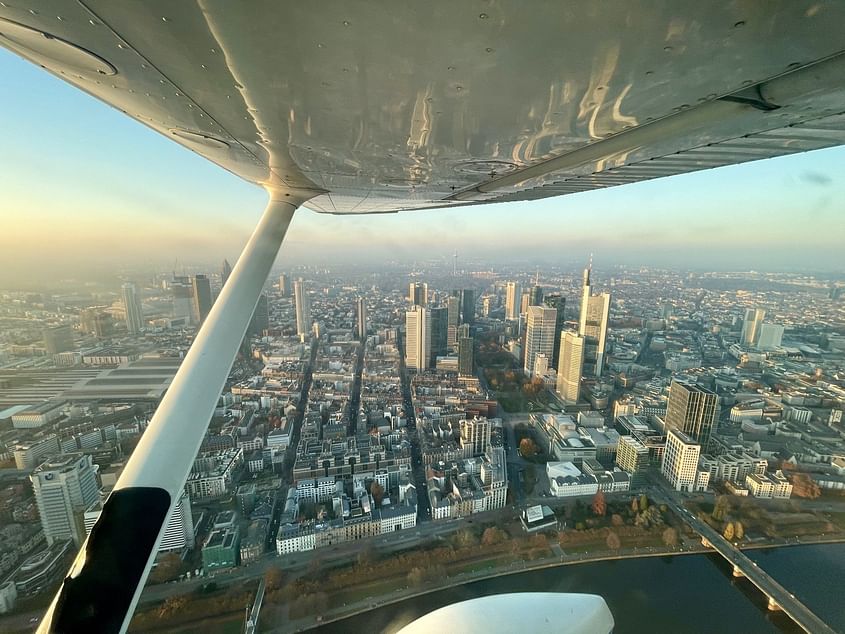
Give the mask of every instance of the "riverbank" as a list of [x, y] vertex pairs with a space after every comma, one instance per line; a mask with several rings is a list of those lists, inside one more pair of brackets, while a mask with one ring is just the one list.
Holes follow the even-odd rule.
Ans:
[[[698, 555], [712, 553], [711, 549], [700, 544], [674, 548], [664, 547], [653, 547], [616, 552], [609, 551], [605, 552], [596, 551], [578, 556], [565, 555], [531, 560], [523, 560], [520, 565], [501, 566], [491, 569], [478, 569], [450, 577], [443, 583], [421, 588], [398, 588], [393, 592], [371, 598], [367, 597], [353, 605], [327, 611], [318, 618], [313, 617], [291, 620], [280, 626], [262, 621], [261, 631], [276, 634], [298, 632], [348, 619], [376, 608], [388, 607], [395, 604], [480, 581], [540, 570], [574, 565], [647, 558], [669, 557], [685, 555]], [[774, 542], [742, 544], [741, 551], [771, 549], [797, 546], [834, 544], [845, 543], [845, 534], [837, 536], [808, 538], [798, 541], [791, 539]]]

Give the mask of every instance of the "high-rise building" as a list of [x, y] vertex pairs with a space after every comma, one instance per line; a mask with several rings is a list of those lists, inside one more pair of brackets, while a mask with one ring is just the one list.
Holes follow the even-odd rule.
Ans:
[[544, 304], [547, 306], [556, 310], [555, 339], [551, 361], [551, 366], [557, 370], [560, 350], [560, 340], [563, 329], [563, 325], [565, 320], [565, 306], [566, 300], [560, 293], [549, 294], [544, 297]]
[[192, 300], [193, 320], [198, 325], [204, 322], [210, 311], [213, 303], [210, 281], [206, 275], [202, 274], [197, 274], [191, 278], [192, 286]]
[[506, 288], [505, 319], [513, 321], [518, 320], [521, 306], [522, 292], [519, 283], [515, 282], [508, 282]]
[[310, 300], [303, 281], [301, 279], [294, 282], [294, 289], [297, 335], [309, 335], [312, 325]]
[[429, 322], [431, 325], [431, 346], [429, 367], [436, 367], [436, 356], [444, 356], [448, 353], [447, 338], [447, 331], [448, 311], [446, 307], [427, 308]]
[[520, 304], [520, 315], [527, 315], [529, 305], [530, 305], [530, 290], [525, 290], [522, 294]]
[[472, 337], [468, 336], [461, 336], [458, 341], [458, 370], [459, 376], [470, 376], [474, 375], [474, 342]]
[[591, 265], [584, 270], [579, 323], [579, 334], [585, 338], [586, 345], [584, 367], [584, 373], [600, 377], [603, 371], [606, 348], [606, 344], [611, 296], [608, 292], [593, 296], [590, 277]]
[[46, 328], [42, 331], [45, 348], [48, 354], [56, 354], [73, 350], [74, 346], [73, 339], [73, 332], [70, 325], [60, 325]]
[[190, 278], [183, 276], [177, 276], [174, 274], [173, 278], [169, 285], [172, 298], [172, 316], [175, 318], [185, 318], [189, 324], [193, 319], [193, 287]]
[[[158, 553], [191, 548], [195, 545], [194, 526], [189, 496], [183, 491], [168, 521], [158, 549]], [[86, 536], [91, 532], [102, 511], [102, 505], [96, 501], [84, 514], [84, 525]]]
[[428, 288], [427, 283], [411, 282], [409, 286], [409, 294], [408, 298], [410, 303], [415, 306], [427, 307]]
[[493, 301], [493, 297], [488, 295], [482, 298], [482, 314], [485, 318], [490, 316], [491, 311], [494, 306]]
[[80, 312], [80, 321], [82, 329], [87, 333], [92, 334], [98, 338], [104, 338], [108, 337], [112, 334], [113, 328], [112, 319], [110, 314], [98, 308], [89, 308]]
[[780, 347], [782, 343], [782, 339], [784, 331], [784, 326], [778, 324], [768, 323], [764, 323], [760, 326], [756, 344], [758, 349], [763, 350], [769, 350]]
[[744, 315], [740, 338], [741, 343], [747, 346], [754, 346], [757, 342], [759, 331], [762, 325], [766, 312], [764, 309], [747, 309]]
[[447, 298], [447, 347], [453, 351], [457, 349], [458, 341], [458, 327], [460, 323], [460, 298], [453, 295]]
[[143, 319], [142, 307], [137, 288], [134, 283], [126, 283], [121, 286], [125, 315], [125, 321], [129, 334], [138, 334], [144, 327]]
[[671, 429], [680, 430], [695, 441], [699, 443], [707, 450], [712, 433], [716, 427], [719, 415], [719, 396], [709, 390], [695, 385], [683, 383], [673, 380], [670, 386], [670, 390], [665, 421], [667, 430]]
[[532, 286], [529, 292], [529, 306], [539, 306], [543, 304], [543, 287], [535, 284], [536, 285]]
[[285, 274], [281, 274], [279, 278], [279, 291], [281, 296], [286, 298], [291, 296], [291, 284], [289, 275]]
[[476, 295], [474, 289], [465, 289], [461, 291], [461, 318], [463, 323], [473, 325], [475, 322], [475, 299]]
[[59, 455], [46, 461], [37, 468], [30, 477], [45, 536], [49, 546], [59, 540], [73, 540], [77, 546], [81, 545], [85, 537], [83, 518], [84, 511], [97, 501], [99, 496], [95, 469], [90, 455], [78, 453], [70, 453]]
[[253, 336], [260, 336], [270, 328], [269, 317], [269, 302], [266, 294], [262, 293], [259, 297], [257, 303], [247, 330], [247, 334]]
[[365, 298], [359, 297], [357, 300], [357, 338], [361, 341], [366, 341], [368, 329], [367, 320], [367, 310]]
[[538, 306], [528, 306], [525, 348], [525, 359], [524, 368], [526, 375], [533, 376], [537, 354], [542, 354], [548, 357], [552, 356], [554, 343], [556, 320], [556, 309]]
[[490, 448], [491, 434], [491, 429], [490, 422], [487, 418], [481, 417], [477, 417], [472, 419], [464, 419], [460, 421], [460, 442], [463, 449], [465, 457], [479, 456], [483, 454]]
[[431, 356], [431, 323], [428, 317], [428, 310], [420, 306], [414, 306], [412, 310], [406, 312], [406, 366], [410, 369], [421, 371], [428, 367]]
[[667, 435], [667, 441], [661, 466], [661, 473], [675, 490], [690, 492], [706, 490], [709, 480], [710, 472], [698, 468], [698, 464], [701, 451], [701, 445], [682, 431], [675, 429], [669, 429]]
[[232, 272], [232, 268], [227, 259], [223, 260], [221, 275], [222, 284], [225, 285]]
[[585, 346], [584, 337], [570, 331], [566, 331], [562, 334], [556, 387], [556, 391], [565, 401], [574, 403], [578, 401], [580, 394], [580, 386], [583, 369]]

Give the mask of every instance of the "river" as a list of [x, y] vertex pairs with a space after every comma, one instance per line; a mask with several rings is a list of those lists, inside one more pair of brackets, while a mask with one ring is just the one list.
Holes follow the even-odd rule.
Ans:
[[[586, 563], [532, 571], [485, 580], [416, 597], [314, 629], [321, 634], [336, 634], [352, 632], [394, 632], [417, 617], [453, 602], [498, 593], [521, 591], [583, 592], [599, 594], [605, 598], [616, 620], [615, 634], [647, 632], [709, 634], [801, 631], [785, 614], [768, 611], [762, 594], [746, 580], [733, 578], [726, 562], [719, 555], [701, 554]], [[829, 544], [747, 551], [748, 555], [836, 630], [845, 632], [845, 599], [843, 595], [845, 576], [845, 544]]]

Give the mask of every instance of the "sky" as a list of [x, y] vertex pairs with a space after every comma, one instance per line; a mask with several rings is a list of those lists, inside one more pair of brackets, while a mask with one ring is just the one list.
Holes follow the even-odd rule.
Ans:
[[[344, 217], [299, 210], [287, 235], [280, 260], [285, 265], [447, 258], [457, 249], [460, 257], [544, 263], [584, 260], [593, 252], [596, 262], [721, 270], [803, 270], [842, 272], [845, 268], [845, 148], [841, 147], [540, 201], [368, 216]], [[166, 270], [180, 264], [218, 264], [225, 257], [234, 262], [268, 200], [262, 188], [246, 182], [7, 51], [0, 49], [0, 250], [0, 288], [137, 268]]]

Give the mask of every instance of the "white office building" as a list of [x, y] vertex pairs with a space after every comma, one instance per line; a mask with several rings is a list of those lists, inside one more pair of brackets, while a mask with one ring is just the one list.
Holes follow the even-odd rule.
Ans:
[[97, 469], [90, 456], [79, 453], [70, 453], [57, 456], [44, 462], [30, 476], [43, 529], [48, 545], [52, 545], [55, 541], [72, 540], [78, 547], [84, 541], [85, 535], [83, 516], [86, 509], [99, 499], [96, 475]]
[[688, 492], [705, 491], [709, 483], [710, 472], [699, 468], [699, 461], [701, 445], [684, 433], [676, 429], [669, 429], [667, 435], [667, 442], [661, 467], [661, 472], [675, 490]]
[[406, 364], [407, 368], [419, 371], [425, 370], [429, 365], [431, 354], [431, 323], [428, 310], [420, 306], [416, 306], [406, 313]]
[[535, 368], [538, 355], [542, 355], [546, 358], [551, 358], [553, 354], [557, 313], [556, 309], [539, 306], [528, 306], [527, 321], [525, 359], [524, 370], [527, 375], [532, 376], [536, 375]]
[[312, 324], [311, 313], [310, 298], [307, 293], [303, 280], [296, 280], [294, 285], [296, 323], [297, 335], [301, 336], [310, 334]]

